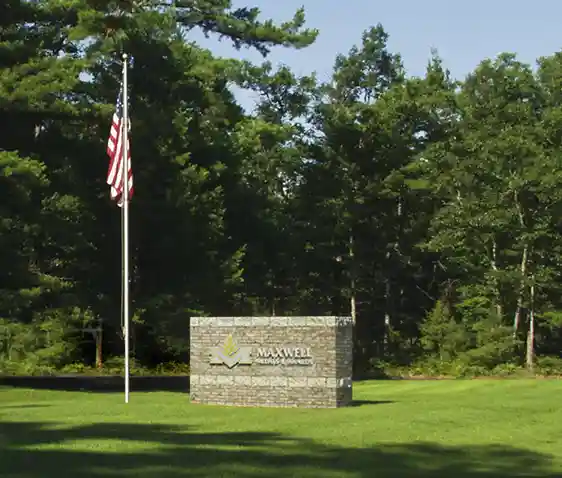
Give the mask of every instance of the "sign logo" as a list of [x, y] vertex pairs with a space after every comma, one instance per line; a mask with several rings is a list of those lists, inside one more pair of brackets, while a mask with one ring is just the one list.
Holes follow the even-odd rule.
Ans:
[[251, 355], [252, 347], [239, 347], [230, 333], [226, 338], [224, 344], [220, 347], [213, 348], [211, 352], [210, 363], [213, 364], [223, 364], [230, 368], [232, 368], [239, 364], [248, 365], [252, 363]]
[[294, 366], [307, 366], [314, 365], [314, 361], [309, 347], [262, 347], [238, 346], [231, 333], [226, 338], [222, 346], [212, 348], [210, 351], [210, 364], [217, 365], [225, 365], [230, 369], [240, 364], [247, 365]]

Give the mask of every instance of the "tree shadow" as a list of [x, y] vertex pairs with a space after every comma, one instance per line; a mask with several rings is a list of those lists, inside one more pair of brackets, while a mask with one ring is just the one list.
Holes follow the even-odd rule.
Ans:
[[395, 401], [383, 400], [378, 401], [374, 400], [352, 400], [351, 404], [349, 405], [352, 407], [358, 407], [372, 405], [391, 404], [396, 403]]
[[[125, 382], [123, 376], [111, 376], [107, 375], [91, 376], [77, 374], [75, 375], [45, 376], [0, 376], [0, 386], [41, 390], [66, 391], [82, 391], [97, 393], [116, 393], [124, 390]], [[181, 392], [189, 393], [189, 376], [185, 375], [177, 376], [156, 376], [132, 375], [130, 379], [130, 388], [132, 392], [151, 392], [158, 391]]]
[[524, 450], [502, 446], [447, 447], [430, 443], [382, 444], [375, 447], [355, 448], [322, 445], [311, 440], [270, 433], [245, 432], [231, 433], [199, 433], [194, 429], [164, 425], [109, 423], [82, 425], [69, 428], [57, 428], [51, 423], [15, 422], [0, 422], [0, 464], [3, 476], [14, 478], [58, 478], [62, 476], [78, 476], [85, 478], [98, 478], [110, 476], [134, 476], [138, 478], [160, 477], [165, 478], [188, 477], [204, 478], [235, 477], [284, 478], [290, 477], [416, 478], [511, 478], [515, 477], [560, 478], [551, 468], [551, 457]]

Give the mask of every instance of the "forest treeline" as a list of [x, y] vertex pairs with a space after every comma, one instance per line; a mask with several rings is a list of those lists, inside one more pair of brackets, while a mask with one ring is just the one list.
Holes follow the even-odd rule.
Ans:
[[[131, 148], [135, 193], [130, 207], [132, 347], [139, 368], [188, 361], [190, 317], [208, 315], [352, 315], [355, 321], [355, 367], [358, 374], [402, 366], [415, 373], [452, 375], [508, 373], [524, 368], [547, 375], [562, 372], [562, 55], [559, 51], [529, 66], [508, 53], [484, 60], [462, 81], [453, 79], [436, 52], [429, 53], [424, 77], [409, 77], [398, 54], [389, 50], [384, 26], [376, 25], [364, 32], [360, 44], [335, 57], [331, 78], [326, 82], [266, 62], [271, 48], [307, 48], [319, 33], [306, 27], [303, 9], [281, 25], [260, 18], [257, 8], [232, 9], [230, 0], [2, 0], [0, 12], [0, 372], [33, 373], [92, 366], [95, 355], [93, 336], [86, 329], [102, 327], [104, 360], [122, 356], [120, 211], [108, 196], [106, 144], [119, 86], [122, 52], [134, 58], [130, 73]], [[215, 56], [191, 39], [196, 30], [263, 53], [263, 64]], [[254, 112], [245, 111], [233, 93], [235, 86], [251, 91], [256, 99]]]

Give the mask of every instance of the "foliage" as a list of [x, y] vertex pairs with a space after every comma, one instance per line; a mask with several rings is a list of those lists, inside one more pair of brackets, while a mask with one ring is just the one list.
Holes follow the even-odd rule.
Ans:
[[438, 300], [433, 310], [429, 313], [427, 318], [422, 324], [420, 328], [421, 342], [424, 349], [427, 353], [438, 357], [441, 362], [446, 361], [450, 361], [456, 358], [470, 347], [470, 340], [468, 331], [465, 325], [461, 322], [459, 323], [454, 317], [446, 304]]
[[[524, 363], [537, 374], [557, 374], [561, 355], [562, 185], [562, 53], [540, 58], [536, 71], [509, 53], [481, 62], [463, 81], [454, 80], [436, 51], [431, 53], [424, 76], [409, 78], [398, 53], [392, 52], [382, 24], [365, 30], [358, 45], [335, 58], [332, 76], [322, 84], [315, 75], [298, 76], [287, 67], [217, 57], [188, 38], [194, 28], [265, 56], [274, 48], [306, 48], [319, 32], [305, 27], [304, 9], [280, 24], [261, 18], [258, 8], [234, 7], [226, 0], [115, 2], [111, 0], [7, 0], [0, 5], [0, 269], [0, 370], [9, 373], [50, 373], [59, 370], [91, 373], [95, 355], [92, 327], [102, 327], [105, 373], [121, 371], [122, 345], [119, 210], [107, 199], [105, 143], [117, 93], [123, 51], [133, 59], [129, 77], [135, 195], [131, 205], [132, 333], [135, 372], [184, 370], [189, 357], [189, 317], [211, 315], [281, 314], [352, 315], [355, 322], [355, 365], [357, 375], [403, 373], [437, 375], [519, 374]], [[253, 112], [244, 111], [234, 93], [236, 87], [251, 91], [256, 101]]]

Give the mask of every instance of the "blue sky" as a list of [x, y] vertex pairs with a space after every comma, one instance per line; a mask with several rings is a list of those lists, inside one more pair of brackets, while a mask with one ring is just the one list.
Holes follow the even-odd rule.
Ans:
[[[436, 48], [454, 77], [460, 79], [472, 70], [481, 60], [505, 51], [516, 53], [520, 60], [533, 64], [538, 57], [552, 54], [562, 48], [561, 24], [562, 16], [562, 1], [558, 0], [474, 0], [461, 2], [457, 0], [402, 0], [398, 1], [354, 0], [233, 0], [234, 6], [256, 6], [261, 9], [263, 18], [271, 18], [278, 22], [290, 19], [299, 6], [305, 6], [308, 27], [320, 29], [320, 33], [316, 43], [310, 47], [299, 51], [280, 48], [273, 51], [268, 59], [274, 63], [282, 63], [289, 66], [298, 74], [305, 74], [316, 71], [321, 79], [329, 77], [336, 53], [346, 53], [352, 45], [360, 42], [362, 32], [370, 26], [381, 23], [389, 35], [389, 49], [401, 53], [408, 75], [423, 75], [432, 48]], [[259, 54], [247, 50], [235, 51], [226, 41], [206, 40], [199, 34], [193, 37], [203, 46], [209, 47], [216, 55], [261, 61]], [[240, 98], [245, 104], [248, 99]]]

